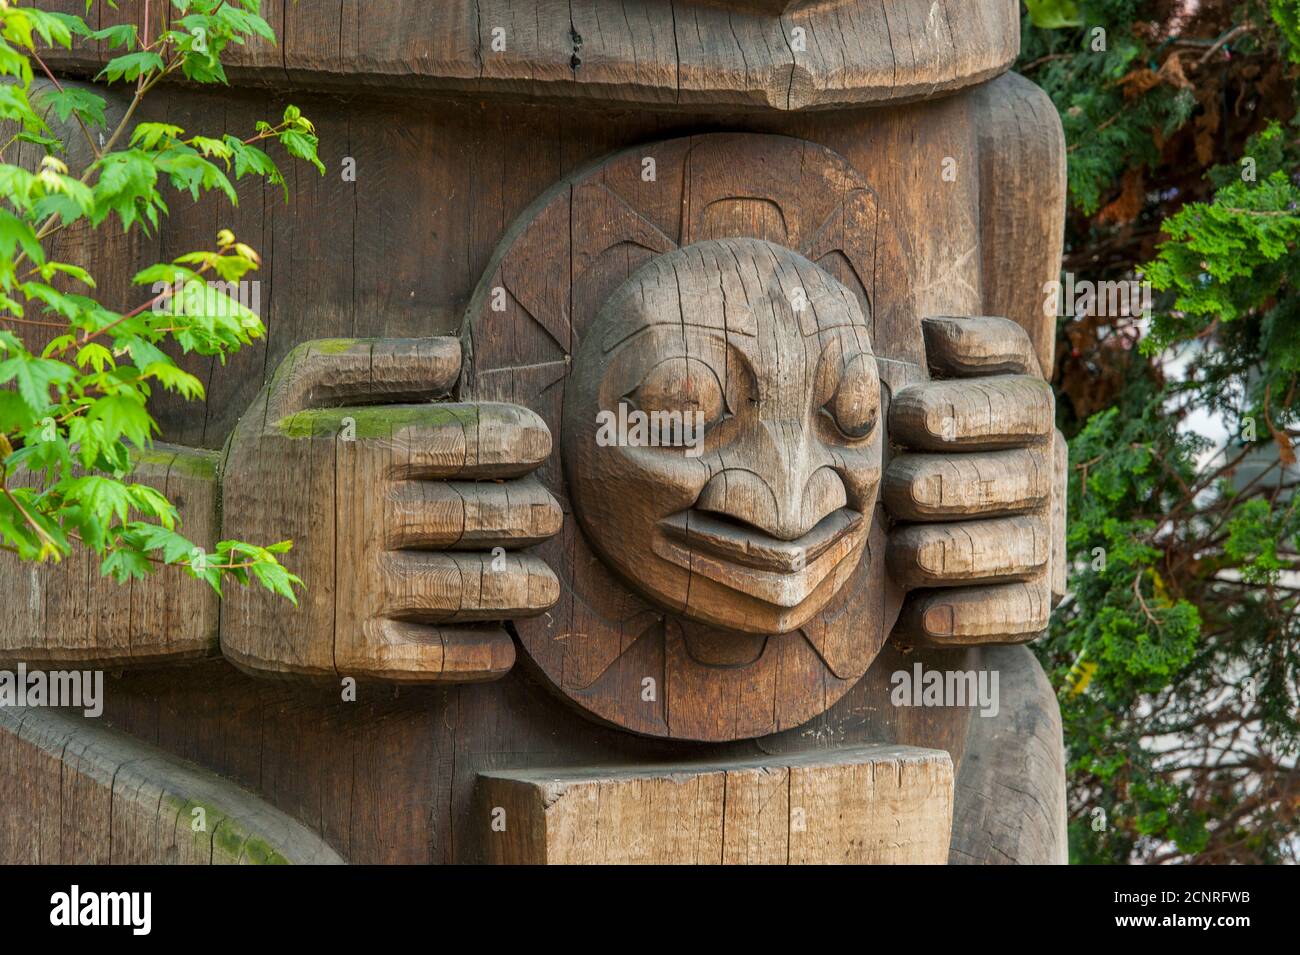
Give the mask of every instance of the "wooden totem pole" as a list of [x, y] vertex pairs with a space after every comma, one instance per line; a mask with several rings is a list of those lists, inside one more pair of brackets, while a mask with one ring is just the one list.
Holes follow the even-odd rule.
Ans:
[[[290, 182], [291, 199], [248, 188], [231, 224], [181, 201], [148, 249], [135, 237], [104, 254], [141, 263], [202, 242], [224, 224], [259, 239], [265, 342], [225, 365], [188, 361], [207, 385], [206, 404], [158, 403], [165, 434], [139, 472], [179, 503], [191, 537], [295, 542], [285, 563], [307, 583], [300, 608], [262, 592], [229, 588], [224, 601], [177, 570], [124, 586], [100, 579], [91, 560], [37, 568], [3, 556], [0, 664], [106, 671], [103, 717], [41, 709], [0, 709], [0, 857], [6, 862], [1062, 862], [1066, 851], [1063, 753], [1056, 699], [1025, 643], [1044, 631], [1064, 584], [1064, 455], [1048, 383], [1055, 330], [1041, 289], [1058, 275], [1064, 207], [1064, 151], [1057, 113], [1043, 92], [1008, 70], [1019, 44], [1016, 0], [401, 0], [280, 3], [266, 10], [281, 43], [246, 49], [221, 93], [169, 87], [150, 108], [180, 125], [243, 121], [285, 86], [317, 124], [328, 175]], [[53, 59], [64, 79], [93, 76], [108, 54], [89, 43]]]

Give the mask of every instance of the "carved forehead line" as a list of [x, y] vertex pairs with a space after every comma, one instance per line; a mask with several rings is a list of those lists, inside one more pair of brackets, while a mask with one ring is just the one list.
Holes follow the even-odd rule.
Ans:
[[[747, 303], [751, 305], [746, 274], [751, 278], [767, 304], [783, 299], [793, 315], [804, 338], [816, 337], [823, 332], [846, 327], [867, 329], [866, 319], [855, 296], [832, 276], [810, 261], [790, 250], [768, 244], [761, 245], [761, 254], [766, 257], [769, 270], [762, 270], [754, 257], [748, 258], [748, 269], [737, 254], [735, 246], [728, 244], [726, 248], [735, 263]], [[797, 307], [795, 289], [802, 290], [802, 307]], [[787, 277], [792, 269], [797, 285], [787, 285]], [[780, 291], [779, 295], [772, 294], [771, 285], [773, 280]]]
[[[629, 328], [630, 322], [621, 322], [617, 328], [610, 331], [602, 341], [602, 351], [607, 354], [635, 338], [652, 331], [680, 329], [684, 332], [715, 333], [716, 337], [725, 342], [729, 341], [748, 355], [758, 345], [757, 322], [755, 318], [754, 328], [744, 328], [729, 324], [725, 317], [720, 321], [698, 321], [687, 319], [684, 315], [678, 320], [649, 318], [636, 327]], [[851, 320], [841, 320], [810, 327], [799, 321], [799, 333], [804, 340], [819, 339], [828, 333], [844, 330], [852, 331], [858, 346], [868, 354], [872, 353], [867, 326]]]
[[[814, 337], [823, 332], [846, 327], [867, 330], [867, 321], [859, 302], [852, 292], [813, 263], [796, 259], [793, 264], [799, 284], [806, 298], [803, 308], [796, 310], [796, 317], [805, 338]], [[777, 271], [777, 279], [785, 291], [783, 267]], [[805, 273], [811, 271], [811, 282]]]
[[703, 291], [679, 290], [679, 286], [660, 283], [650, 284], [643, 281], [638, 284], [638, 295], [627, 302], [630, 314], [620, 317], [602, 341], [602, 350], [607, 353], [628, 340], [654, 328], [675, 328], [708, 330], [750, 338], [757, 337], [757, 319], [747, 305], [739, 308], [729, 303], [724, 292], [718, 288]]
[[793, 331], [806, 340], [842, 329], [853, 329], [861, 349], [871, 352], [868, 322], [857, 298], [831, 275], [790, 249], [755, 240], [696, 243], [654, 258], [633, 283], [620, 290], [606, 307], [612, 311], [610, 326], [600, 345], [606, 354], [650, 328], [667, 326], [718, 332], [737, 337], [736, 344], [760, 337], [760, 309], [764, 323], [770, 320], [778, 337]]
[[[706, 334], [724, 344], [729, 340], [729, 330], [723, 326], [689, 322], [679, 322], [660, 321], [648, 323], [629, 329], [625, 325], [619, 329], [611, 332], [602, 342], [602, 352], [607, 354], [648, 333], [677, 330], [684, 333]], [[757, 338], [752, 333], [738, 335], [738, 341], [733, 343], [739, 346]]]
[[676, 318], [654, 311], [640, 314], [618, 322], [616, 326], [608, 332], [602, 341], [602, 351], [607, 354], [630, 340], [652, 331], [677, 329], [686, 332], [713, 332], [724, 338], [734, 335], [741, 341], [755, 339], [757, 335], [756, 319], [751, 328], [744, 327], [746, 323], [730, 324], [726, 316], [716, 315], [713, 309], [700, 309], [690, 318], [685, 310]]
[[[688, 255], [698, 256], [699, 273], [687, 273], [685, 282], [675, 259], [671, 263], [679, 301], [681, 305], [681, 320], [683, 325], [699, 325], [709, 328], [720, 328], [726, 332], [744, 336], [758, 336], [758, 324], [752, 308], [744, 277], [735, 274], [739, 284], [728, 293], [729, 278], [733, 277], [730, 269], [713, 256], [711, 263], [705, 260], [704, 249], [697, 247], [689, 248]], [[687, 302], [703, 304], [703, 309], [692, 309], [693, 313], [703, 312], [704, 321], [687, 320]], [[694, 288], [701, 275], [711, 278], [702, 290]], [[740, 264], [731, 250], [726, 250], [739, 269]], [[743, 305], [736, 297], [736, 291], [744, 298]]]
[[[721, 358], [728, 348], [735, 348], [753, 369], [761, 368], [763, 342], [755, 335], [736, 336], [723, 327], [687, 323], [679, 324], [664, 321], [640, 326], [614, 339], [612, 335], [606, 339], [605, 354], [633, 345], [635, 339], [650, 333], [659, 333], [676, 346], [680, 343], [684, 353], [672, 357], [694, 357], [710, 364]], [[805, 345], [805, 360], [813, 363], [810, 367], [823, 360], [829, 350], [844, 338], [844, 329], [852, 333], [851, 345], [857, 347], [857, 352], [875, 358], [865, 334], [866, 329], [856, 324], [842, 324], [823, 328], [801, 338]], [[692, 340], [698, 343], [705, 339], [710, 346], [693, 350], [690, 344]], [[815, 347], [806, 347], [811, 339]], [[714, 368], [721, 375], [724, 369]]]
[[[624, 341], [649, 328], [666, 326], [714, 330], [747, 338], [758, 337], [758, 319], [752, 303], [737, 305], [718, 287], [702, 291], [641, 284], [641, 301], [635, 312], [607, 334], [601, 346], [607, 352]], [[789, 296], [766, 296], [763, 303], [771, 307], [775, 298], [784, 298], [801, 337], [814, 338], [825, 332], [848, 327], [867, 333], [868, 328], [855, 299], [847, 290], [818, 289], [808, 296], [806, 304], [798, 310]], [[627, 326], [639, 322], [640, 328], [629, 330]], [[778, 323], [782, 317], [778, 314], [773, 317]]]

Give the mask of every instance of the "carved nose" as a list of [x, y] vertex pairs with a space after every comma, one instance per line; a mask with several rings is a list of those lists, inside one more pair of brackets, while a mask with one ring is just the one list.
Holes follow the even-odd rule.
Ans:
[[696, 508], [735, 519], [780, 540], [793, 541], [808, 534], [823, 518], [848, 504], [843, 480], [828, 465], [830, 461], [800, 423], [760, 421], [755, 433], [736, 450], [744, 464], [726, 468], [708, 480], [697, 501]]

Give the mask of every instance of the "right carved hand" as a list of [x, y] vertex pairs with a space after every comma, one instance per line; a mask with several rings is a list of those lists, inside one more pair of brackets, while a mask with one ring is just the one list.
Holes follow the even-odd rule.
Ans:
[[252, 588], [231, 589], [222, 608], [222, 652], [239, 667], [253, 673], [353, 677], [412, 683], [492, 679], [505, 673], [514, 662], [514, 647], [501, 622], [543, 612], [558, 600], [558, 579], [540, 558], [517, 551], [556, 534], [563, 520], [559, 505], [532, 473], [551, 453], [551, 437], [545, 422], [531, 410], [510, 404], [431, 402], [448, 395], [460, 372], [460, 343], [454, 338], [330, 340], [303, 343], [291, 351], [237, 427], [228, 449], [222, 484], [224, 536], [257, 540], [293, 539], [294, 547], [283, 562], [307, 584], [300, 609]]

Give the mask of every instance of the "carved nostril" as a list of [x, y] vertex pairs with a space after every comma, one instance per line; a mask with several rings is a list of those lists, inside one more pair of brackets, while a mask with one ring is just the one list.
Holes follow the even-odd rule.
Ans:
[[713, 476], [703, 488], [695, 505], [697, 509], [726, 517], [776, 536], [772, 529], [778, 512], [776, 496], [766, 482], [752, 472], [738, 469], [727, 469]]
[[697, 509], [725, 517], [780, 540], [792, 541], [804, 536], [828, 515], [847, 505], [847, 494], [841, 478], [829, 468], [820, 468], [805, 480], [793, 480], [785, 474], [775, 490], [771, 483], [750, 470], [729, 469], [716, 474], [704, 487], [695, 505]]
[[827, 516], [848, 505], [848, 501], [846, 487], [839, 474], [829, 468], [824, 467], [814, 472], [803, 490], [801, 511], [806, 529], [801, 533], [806, 533]]

